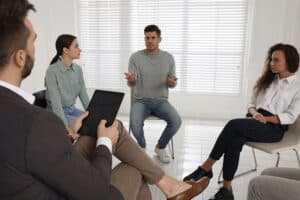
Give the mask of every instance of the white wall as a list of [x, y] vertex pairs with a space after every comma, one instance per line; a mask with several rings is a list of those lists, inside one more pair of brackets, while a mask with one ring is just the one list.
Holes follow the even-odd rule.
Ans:
[[300, 39], [299, 34], [300, 28], [300, 24], [298, 20], [300, 16], [300, 2], [297, 0], [255, 0], [254, 3], [253, 21], [252, 28], [251, 41], [251, 45], [249, 57], [249, 62], [245, 70], [245, 74], [247, 78], [247, 93], [249, 96], [249, 92], [253, 86], [257, 78], [260, 74], [262, 70], [263, 63], [266, 56], [266, 52], [270, 46], [274, 44], [279, 42], [288, 43], [295, 45], [300, 52]]
[[[247, 35], [246, 53], [242, 79], [242, 93], [237, 96], [229, 96], [225, 97], [212, 95], [179, 94], [171, 92], [170, 99], [182, 116], [197, 118], [218, 119], [227, 119], [244, 115], [247, 102], [251, 93], [255, 81], [261, 73], [267, 50], [272, 45], [279, 42], [289, 43], [295, 45], [300, 52], [300, 24], [298, 20], [300, 17], [300, 0], [249, 0], [251, 7], [249, 15], [250, 25]], [[38, 37], [36, 44], [36, 61], [32, 75], [23, 83], [22, 87], [27, 90], [32, 92], [44, 88], [44, 80], [45, 72], [51, 59], [55, 53], [55, 49], [54, 45], [57, 36], [62, 33], [69, 33], [77, 35], [76, 30], [76, 0], [54, 0], [50, 1], [32, 0], [30, 1], [35, 4], [38, 12], [30, 15], [37, 33]], [[120, 112], [123, 113], [128, 113], [129, 107], [129, 95], [127, 95]]]
[[44, 88], [44, 79], [46, 70], [52, 58], [56, 53], [55, 47], [55, 43], [56, 39], [59, 34], [66, 33], [75, 34], [76, 32], [75, 20], [74, 19], [75, 13], [74, 4], [75, 0], [53, 0], [49, 1], [39, 0], [28, 0], [34, 4], [37, 11], [36, 13], [30, 12], [29, 16], [32, 21], [34, 27], [37, 34], [37, 39], [35, 44], [36, 48], [35, 64], [31, 75], [23, 82], [22, 87], [29, 91], [33, 92]]

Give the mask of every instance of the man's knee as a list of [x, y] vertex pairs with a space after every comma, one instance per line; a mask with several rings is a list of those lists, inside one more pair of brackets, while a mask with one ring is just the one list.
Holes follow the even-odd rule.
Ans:
[[174, 114], [176, 115], [172, 115], [168, 118], [170, 119], [165, 121], [169, 124], [167, 125], [169, 125], [173, 126], [175, 129], [179, 129], [182, 123], [182, 120], [178, 113]]
[[130, 129], [135, 133], [140, 132], [142, 130], [143, 126], [143, 121], [142, 123], [139, 119], [138, 121], [130, 120]]
[[277, 168], [273, 169], [275, 168], [266, 168], [268, 169], [264, 169], [261, 174], [261, 175], [265, 175], [272, 176], [270, 175], [274, 174], [274, 170], [278, 169]]
[[248, 200], [257, 200], [259, 199], [261, 186], [263, 186], [264, 182], [264, 177], [259, 176], [257, 177], [256, 177], [251, 180], [250, 181], [248, 187]]
[[182, 122], [182, 120], [180, 116], [178, 115], [174, 118], [174, 122], [175, 126], [179, 128], [181, 126]]
[[125, 184], [127, 182], [127, 178], [130, 182], [138, 183], [141, 182], [142, 178], [142, 176], [140, 172], [135, 168], [131, 166], [124, 163], [120, 163], [120, 164], [116, 166], [113, 170], [112, 177], [112, 182], [117, 182], [121, 180], [123, 180]]

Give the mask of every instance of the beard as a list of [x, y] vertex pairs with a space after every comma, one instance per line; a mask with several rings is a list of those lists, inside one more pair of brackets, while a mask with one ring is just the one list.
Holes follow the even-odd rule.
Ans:
[[24, 79], [30, 75], [34, 64], [34, 59], [28, 54], [26, 54], [26, 59], [24, 67], [22, 73], [22, 79]]

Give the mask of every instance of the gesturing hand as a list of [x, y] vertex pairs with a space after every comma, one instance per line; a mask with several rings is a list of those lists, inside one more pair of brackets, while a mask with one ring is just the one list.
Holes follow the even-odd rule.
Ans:
[[124, 73], [125, 77], [128, 81], [129, 82], [135, 82], [136, 80], [136, 74], [134, 73]]
[[168, 87], [172, 87], [171, 88], [176, 86], [177, 81], [177, 77], [168, 77], [167, 79], [167, 83]]

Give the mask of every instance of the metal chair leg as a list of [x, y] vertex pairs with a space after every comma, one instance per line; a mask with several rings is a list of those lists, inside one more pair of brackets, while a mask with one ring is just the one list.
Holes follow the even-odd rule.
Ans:
[[281, 153], [277, 152], [277, 159], [276, 164], [276, 168], [278, 168], [280, 159], [280, 154]]
[[218, 177], [218, 184], [219, 184], [223, 183], [223, 179], [222, 181], [221, 177], [223, 173], [223, 169], [221, 169], [219, 174]]
[[[233, 177], [236, 178], [237, 178], [248, 174], [253, 172], [257, 171], [257, 165], [258, 167], [255, 151], [253, 147], [252, 149], [252, 153], [254, 161], [254, 168], [238, 174]], [[223, 183], [223, 180], [221, 180], [221, 175], [222, 177], [223, 170], [221, 170], [219, 175], [218, 178], [218, 184]]]
[[298, 149], [292, 149], [295, 151], [298, 163], [298, 164], [300, 168], [300, 161], [299, 154], [297, 150]]
[[168, 147], [169, 145], [169, 150], [171, 154], [173, 161], [175, 157], [174, 146], [173, 139], [171, 139], [170, 143], [171, 141], [171, 146], [169, 143]]

